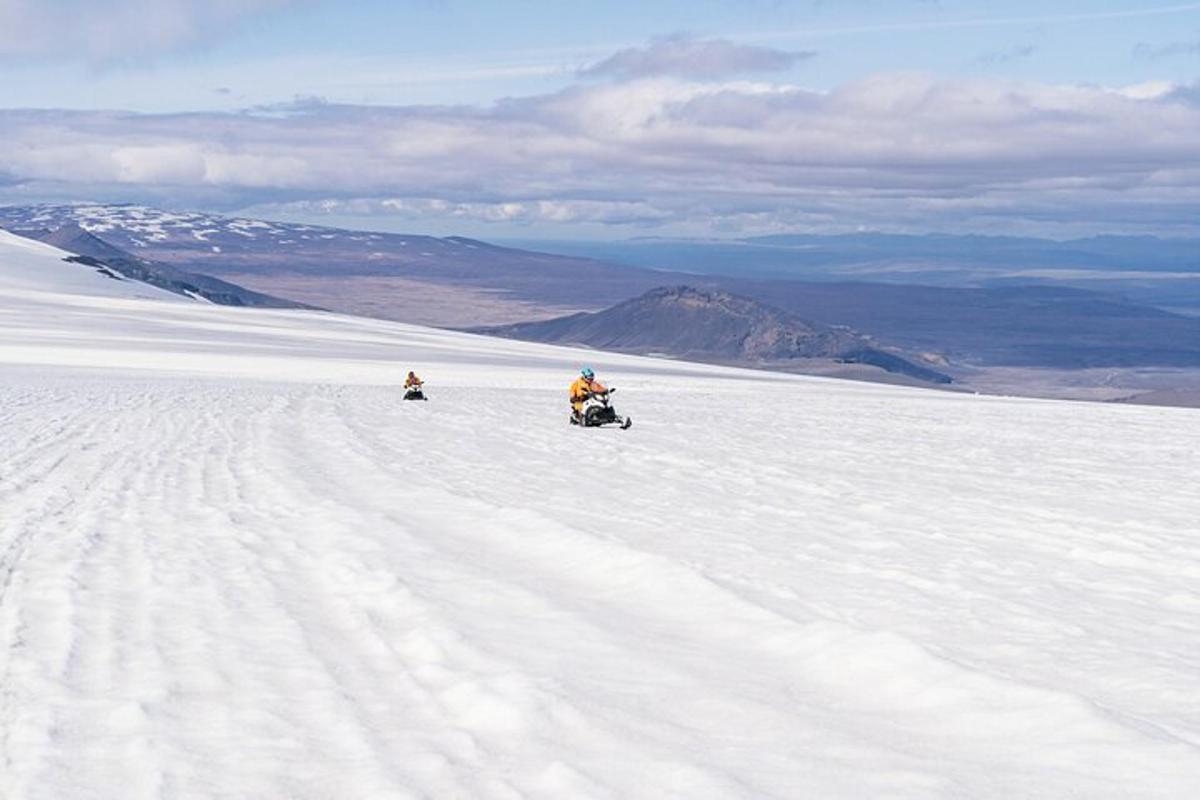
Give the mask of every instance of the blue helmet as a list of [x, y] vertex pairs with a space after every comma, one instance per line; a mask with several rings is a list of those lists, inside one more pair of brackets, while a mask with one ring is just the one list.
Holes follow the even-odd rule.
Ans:
[[593, 370], [590, 366], [586, 366], [581, 369], [581, 374], [584, 378], [589, 380], [593, 378], [595, 374]]

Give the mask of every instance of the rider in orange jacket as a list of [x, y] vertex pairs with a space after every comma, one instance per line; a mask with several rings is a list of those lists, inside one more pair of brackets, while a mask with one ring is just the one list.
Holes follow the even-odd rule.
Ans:
[[577, 418], [582, 414], [583, 406], [587, 399], [594, 394], [603, 394], [608, 392], [607, 388], [595, 380], [594, 371], [589, 367], [583, 367], [580, 377], [571, 384], [569, 392], [570, 402]]

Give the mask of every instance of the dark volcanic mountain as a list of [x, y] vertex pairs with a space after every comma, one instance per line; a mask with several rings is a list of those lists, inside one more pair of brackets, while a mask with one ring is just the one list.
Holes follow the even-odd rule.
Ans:
[[641, 296], [597, 313], [580, 313], [552, 320], [481, 329], [484, 333], [543, 343], [580, 344], [598, 349], [640, 353], [662, 353], [688, 359], [757, 366], [784, 366], [798, 361], [820, 359], [868, 365], [928, 382], [949, 383], [951, 378], [882, 348], [877, 342], [848, 328], [829, 326], [810, 322], [755, 300], [718, 290], [706, 291], [687, 286], [654, 289]]
[[161, 262], [136, 257], [112, 245], [75, 224], [68, 224], [53, 230], [15, 230], [17, 234], [52, 245], [75, 255], [75, 260], [93, 266], [102, 266], [122, 276], [158, 287], [177, 294], [201, 297], [211, 302], [222, 305], [280, 308], [303, 308], [309, 306], [246, 289], [235, 284], [205, 275], [183, 271]]
[[722, 282], [729, 290], [764, 301], [804, 318], [827, 324], [844, 324], [911, 351], [934, 351], [962, 364], [1069, 369], [1116, 367], [1200, 368], [1200, 318], [1188, 317], [1107, 294], [1057, 287], [1026, 287], [966, 289], [860, 283], [835, 284], [786, 281], [742, 281], [727, 279]]

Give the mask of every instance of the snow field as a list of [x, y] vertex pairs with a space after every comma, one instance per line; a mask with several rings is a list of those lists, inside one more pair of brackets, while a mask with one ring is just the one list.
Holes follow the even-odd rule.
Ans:
[[[1200, 782], [1200, 501], [1195, 494], [1200, 418], [1187, 410], [980, 398], [577, 352], [316, 313], [242, 310], [130, 297], [97, 297], [72, 284], [8, 288], [0, 277], [0, 797], [649, 797], [1190, 797]], [[565, 386], [584, 359], [617, 387], [617, 409], [636, 418], [632, 431], [581, 431], [566, 425]], [[399, 384], [410, 367], [429, 380], [430, 403], [401, 403]]]

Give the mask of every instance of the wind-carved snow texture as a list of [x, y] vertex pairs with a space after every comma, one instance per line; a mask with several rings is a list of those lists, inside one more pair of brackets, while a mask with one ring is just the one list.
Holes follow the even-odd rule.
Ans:
[[[603, 355], [310, 312], [233, 309], [200, 304], [98, 276], [0, 236], [0, 796], [7, 798], [650, 797], [1191, 797], [1200, 783], [1200, 505], [1200, 416], [1185, 410], [974, 397]], [[583, 359], [619, 388], [616, 405], [638, 421], [629, 432], [567, 426], [564, 386]], [[402, 403], [398, 386], [409, 367], [430, 381], [430, 403]]]

